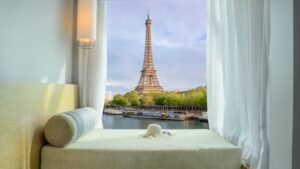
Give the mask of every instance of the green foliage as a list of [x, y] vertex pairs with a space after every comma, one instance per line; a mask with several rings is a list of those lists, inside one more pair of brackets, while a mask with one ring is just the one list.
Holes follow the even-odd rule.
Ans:
[[129, 103], [128, 99], [121, 95], [115, 95], [112, 101], [113, 106], [114, 105], [121, 106], [128, 106], [129, 104]]
[[131, 100], [130, 103], [131, 106], [140, 106], [141, 104], [140, 100], [138, 99], [133, 99], [135, 100]]
[[154, 105], [155, 101], [154, 103], [153, 96], [151, 95], [147, 94], [141, 97], [141, 101], [142, 105], [147, 105], [145, 106]]
[[136, 91], [130, 91], [132, 92], [127, 92], [124, 96], [129, 102], [131, 106], [137, 106], [141, 105], [138, 94]]
[[146, 94], [142, 96], [138, 96], [138, 94], [136, 91], [132, 91], [127, 93], [123, 96], [122, 95], [118, 95], [114, 96], [113, 102], [111, 103], [115, 105], [126, 106], [153, 105], [161, 105], [182, 106], [202, 106], [206, 107], [207, 105], [207, 91], [206, 87], [199, 87], [194, 89], [186, 91], [175, 92], [171, 92], [157, 93]]
[[156, 105], [166, 105], [167, 103], [166, 97], [162, 96], [158, 96], [154, 98], [154, 100]]
[[153, 95], [155, 104], [158, 105], [165, 105], [184, 106], [207, 106], [207, 92], [206, 87], [199, 87], [191, 90], [178, 92], [167, 92]]

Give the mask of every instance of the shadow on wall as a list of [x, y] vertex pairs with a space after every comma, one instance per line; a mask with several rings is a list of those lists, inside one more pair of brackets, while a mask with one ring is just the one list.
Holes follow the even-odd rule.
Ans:
[[[77, 79], [78, 75], [78, 50], [77, 33], [77, 19], [74, 19], [73, 22], [73, 57], [72, 66], [73, 64], [72, 69], [72, 82], [76, 84], [78, 84], [78, 77]], [[73, 18], [77, 18], [77, 10], [73, 10]], [[79, 1], [75, 0], [74, 3], [74, 9], [77, 9], [78, 5], [77, 7], [77, 2]]]
[[27, 155], [31, 154], [30, 155], [29, 160], [28, 159], [25, 161], [29, 161], [28, 168], [33, 169], [37, 169], [40, 167], [41, 155], [41, 151], [42, 145], [45, 145], [46, 143], [44, 136], [44, 132], [43, 129], [46, 122], [45, 120], [50, 118], [51, 116], [57, 112], [60, 112], [61, 100], [64, 89], [64, 87], [58, 87], [53, 85], [49, 85], [46, 89], [46, 90], [42, 92], [44, 95], [43, 104], [43, 108], [44, 110], [35, 117], [35, 118], [39, 119], [37, 123], [27, 123], [27, 125], [25, 125], [25, 129], [26, 129], [25, 133], [29, 133], [32, 132], [30, 136], [27, 135], [28, 139], [25, 140], [32, 140], [31, 145], [30, 153], [26, 154]]
[[[66, 41], [66, 43], [69, 43], [70, 35], [72, 36], [72, 46], [71, 50], [72, 50], [71, 58], [66, 58], [65, 63], [69, 63], [70, 64], [65, 64], [65, 77], [67, 77], [70, 75], [71, 75], [70, 79], [74, 84], [74, 78], [73, 80], [74, 74], [73, 76], [74, 73], [77, 74], [77, 61], [76, 63], [77, 57], [77, 50], [75, 50], [77, 45], [76, 41], [77, 25], [77, 0], [73, 1], [66, 1], [66, 0], [61, 3], [63, 3], [62, 8], [63, 13], [62, 15], [63, 17], [61, 25], [62, 27], [61, 31], [62, 35]], [[74, 61], [75, 59], [75, 63]]]
[[0, 140], [0, 145], [1, 149], [0, 154], [1, 161], [0, 162], [0, 166], [6, 168], [16, 168], [35, 169], [39, 169], [40, 165], [40, 155], [42, 146], [45, 145], [43, 130], [44, 125], [49, 118], [54, 115], [61, 112], [73, 110], [77, 107], [78, 98], [77, 93], [77, 86], [73, 85], [42, 84], [17, 83], [3, 82], [0, 85], [0, 128], [1, 138], [6, 138]]
[[[31, 145], [30, 158], [30, 169], [37, 169], [40, 167], [41, 155], [41, 150], [42, 146], [40, 145], [44, 145], [47, 144], [44, 135], [44, 127], [48, 119], [59, 112], [63, 112], [66, 111], [64, 106], [66, 101], [67, 100], [62, 100], [62, 98], [69, 97], [68, 95], [74, 95], [74, 93], [77, 99], [77, 88], [74, 88], [74, 90], [66, 91], [64, 85], [48, 85], [48, 86], [44, 93], [45, 94], [43, 103], [44, 105], [44, 109], [43, 114], [39, 114], [40, 118], [40, 123], [36, 126], [31, 127], [34, 128]], [[77, 100], [70, 100], [69, 104], [73, 105], [77, 105]]]

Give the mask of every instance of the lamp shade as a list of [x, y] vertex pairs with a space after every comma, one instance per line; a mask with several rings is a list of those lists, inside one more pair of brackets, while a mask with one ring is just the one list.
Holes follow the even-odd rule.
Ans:
[[77, 40], [82, 41], [95, 41], [96, 39], [96, 32], [97, 12], [97, 0], [78, 0], [77, 19]]

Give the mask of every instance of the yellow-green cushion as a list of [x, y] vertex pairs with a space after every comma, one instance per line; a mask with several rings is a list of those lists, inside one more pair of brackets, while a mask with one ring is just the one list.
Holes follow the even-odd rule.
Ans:
[[96, 112], [93, 108], [85, 108], [77, 109], [75, 110], [56, 115], [50, 118], [47, 122], [44, 130], [46, 139], [51, 145], [61, 147], [66, 146], [66, 145], [74, 142], [82, 136], [94, 128], [96, 123]]

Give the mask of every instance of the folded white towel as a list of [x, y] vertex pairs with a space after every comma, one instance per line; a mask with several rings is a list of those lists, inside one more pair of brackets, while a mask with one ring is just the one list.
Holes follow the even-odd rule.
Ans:
[[156, 137], [162, 135], [161, 126], [159, 124], [151, 123], [153, 124], [149, 124], [147, 128], [147, 132], [145, 133], [143, 137], [147, 138], [150, 137]]

